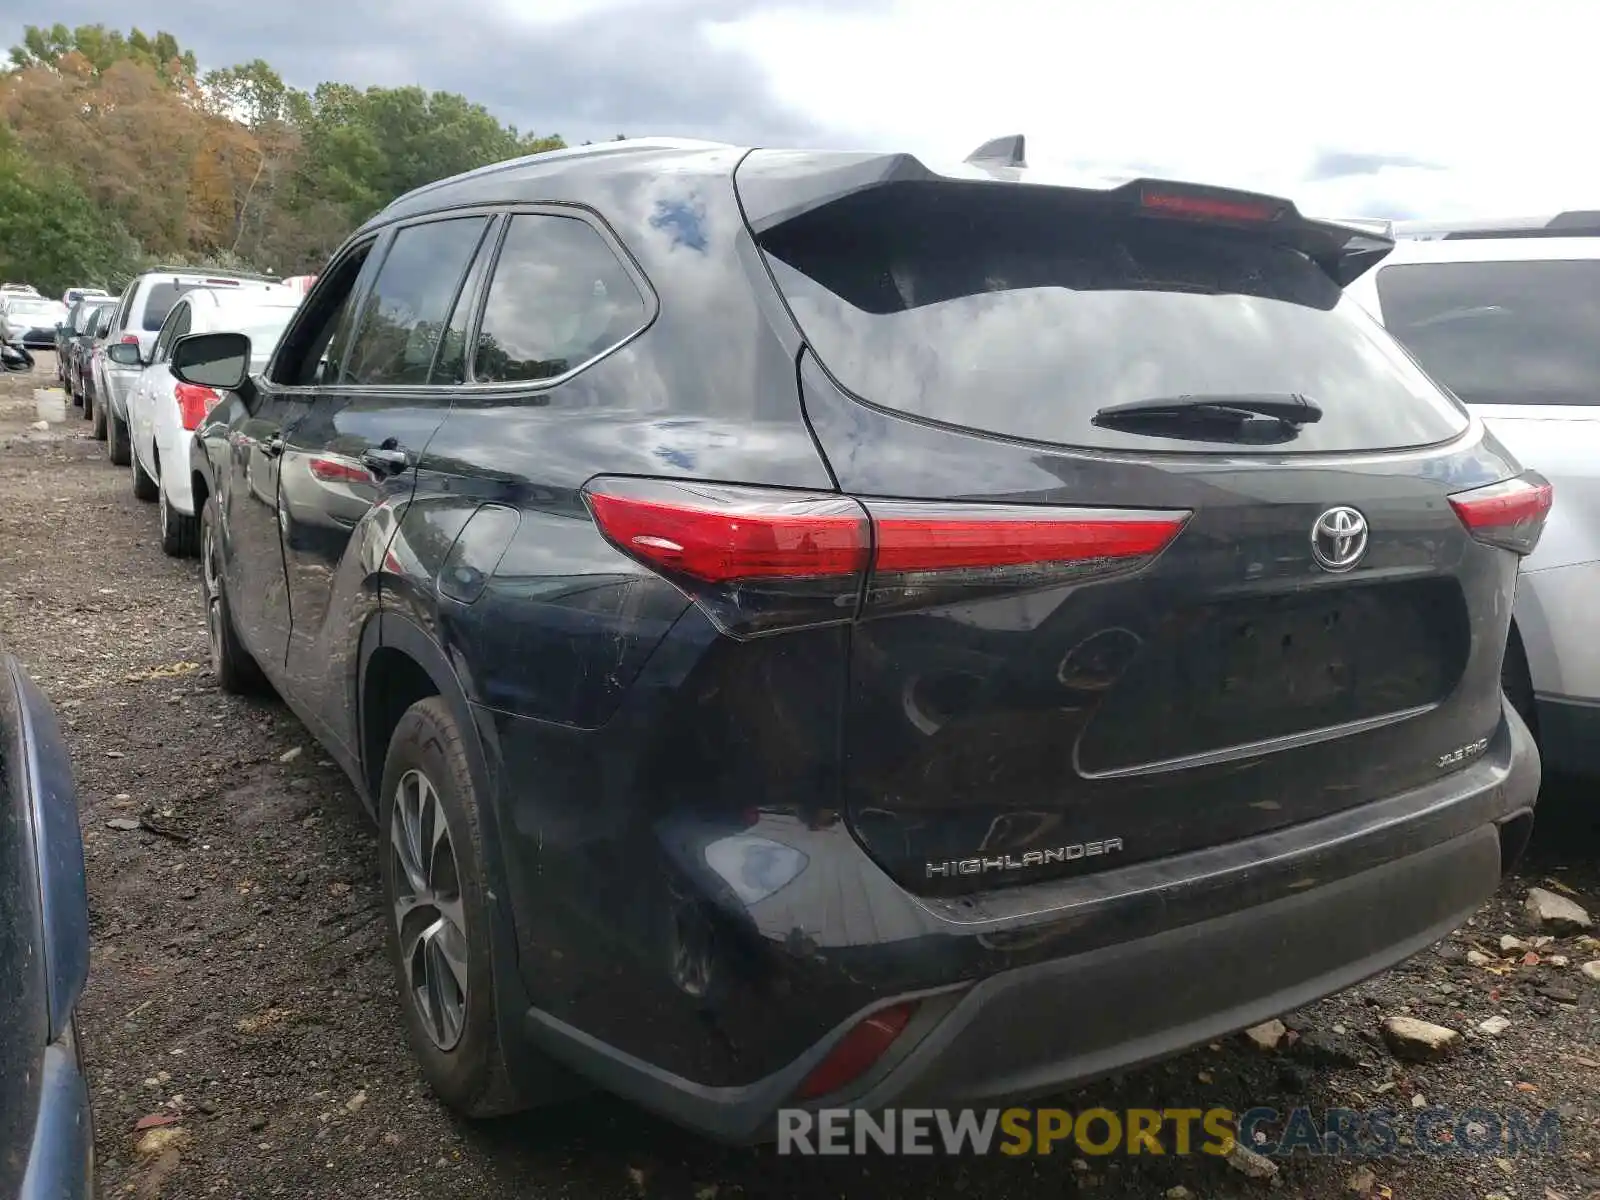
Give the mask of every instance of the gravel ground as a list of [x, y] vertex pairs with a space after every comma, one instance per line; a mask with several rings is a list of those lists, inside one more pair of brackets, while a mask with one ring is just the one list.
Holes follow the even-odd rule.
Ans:
[[[587, 1099], [548, 1113], [471, 1126], [451, 1118], [427, 1093], [406, 1051], [382, 945], [375, 840], [344, 779], [280, 704], [222, 696], [208, 673], [195, 566], [160, 554], [153, 510], [132, 498], [128, 470], [112, 468], [78, 416], [37, 432], [32, 389], [52, 380], [48, 354], [35, 376], [0, 379], [0, 632], [58, 707], [76, 764], [89, 877], [95, 955], [81, 1017], [97, 1112], [99, 1168], [106, 1197], [569, 1197], [947, 1197], [1149, 1197], [1348, 1196], [1355, 1160], [1283, 1160], [1277, 1180], [1260, 1183], [1216, 1158], [1077, 1159], [1059, 1152], [1047, 1158], [801, 1160], [707, 1144], [610, 1098]], [[1579, 819], [1583, 788], [1549, 788], [1534, 849], [1522, 871], [1465, 929], [1391, 973], [1285, 1019], [1292, 1032], [1278, 1051], [1234, 1039], [1064, 1098], [1066, 1107], [1347, 1107], [1435, 1105], [1561, 1111], [1558, 1155], [1376, 1158], [1372, 1194], [1440, 1200], [1600, 1198], [1597, 986], [1578, 969], [1600, 955], [1600, 943], [1567, 936], [1533, 953], [1500, 951], [1501, 934], [1530, 934], [1520, 910], [1528, 886], [1551, 880], [1600, 912], [1591, 823]], [[1381, 1019], [1406, 1012], [1466, 1032], [1458, 1052], [1439, 1065], [1407, 1066], [1390, 1055], [1378, 1033]], [[134, 1127], [150, 1115], [174, 1119], [157, 1153]], [[1480, 1035], [1475, 1026], [1496, 1013], [1510, 1021], [1503, 1034]]]

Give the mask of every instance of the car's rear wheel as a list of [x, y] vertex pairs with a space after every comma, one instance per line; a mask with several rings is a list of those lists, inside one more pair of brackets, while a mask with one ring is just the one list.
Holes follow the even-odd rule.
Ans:
[[389, 744], [380, 799], [382, 881], [390, 912], [388, 938], [408, 1039], [431, 1087], [448, 1106], [469, 1117], [499, 1116], [528, 1106], [512, 1082], [501, 1037], [490, 957], [492, 941], [479, 807], [460, 731], [442, 698], [432, 697], [416, 703], [401, 717]]
[[92, 435], [95, 440], [103, 441], [107, 440], [108, 434], [105, 410], [100, 402], [86, 391], [85, 415], [92, 420]]
[[209, 497], [202, 512], [201, 523], [201, 582], [213, 673], [221, 690], [234, 694], [248, 694], [260, 690], [264, 680], [258, 665], [241, 643], [235, 630], [226, 594], [218, 534], [219, 516], [215, 497]]
[[107, 444], [108, 458], [113, 465], [129, 466], [131, 454], [130, 436], [127, 424], [123, 419], [119, 418], [113, 409], [107, 412]]
[[132, 449], [130, 444], [129, 460], [131, 464], [132, 484], [133, 495], [142, 502], [156, 500], [159, 490], [155, 481], [145, 470], [140, 462], [137, 452]]
[[158, 514], [162, 549], [168, 555], [174, 557], [193, 557], [198, 554], [200, 538], [199, 521], [195, 516], [180, 513], [171, 506], [166, 488], [158, 484]]

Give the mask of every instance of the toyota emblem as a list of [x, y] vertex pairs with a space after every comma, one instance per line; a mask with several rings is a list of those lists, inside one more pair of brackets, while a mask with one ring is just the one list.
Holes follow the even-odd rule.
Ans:
[[1330, 509], [1321, 514], [1313, 525], [1310, 538], [1312, 555], [1319, 566], [1330, 572], [1342, 572], [1354, 568], [1365, 554], [1368, 545], [1369, 528], [1365, 517], [1354, 508], [1341, 506]]

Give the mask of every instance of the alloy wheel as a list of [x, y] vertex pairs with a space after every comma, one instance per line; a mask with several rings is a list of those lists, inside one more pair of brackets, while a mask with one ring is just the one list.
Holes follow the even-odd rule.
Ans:
[[437, 790], [425, 774], [413, 768], [402, 775], [393, 798], [390, 839], [395, 896], [393, 902], [401, 961], [410, 997], [428, 1037], [440, 1050], [449, 1051], [459, 1042], [465, 1021], [468, 983], [468, 945], [458, 869], [447, 821]]
[[222, 593], [217, 548], [212, 522], [206, 520], [203, 524], [202, 569], [202, 584], [204, 592], [206, 624], [214, 675], [220, 675], [222, 666]]

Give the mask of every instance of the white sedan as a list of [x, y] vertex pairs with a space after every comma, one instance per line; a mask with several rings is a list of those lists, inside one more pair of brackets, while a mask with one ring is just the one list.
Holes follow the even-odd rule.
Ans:
[[[170, 371], [170, 350], [175, 339], [193, 333], [236, 332], [249, 336], [253, 350], [252, 371], [261, 370], [304, 295], [297, 288], [274, 286], [239, 292], [200, 288], [183, 293], [165, 320], [128, 400], [133, 490], [138, 499], [159, 501], [162, 549], [172, 556], [192, 556], [198, 553], [198, 525], [187, 470], [189, 436], [222, 397], [216, 390], [177, 381]], [[162, 463], [173, 464], [173, 469], [163, 473]]]

